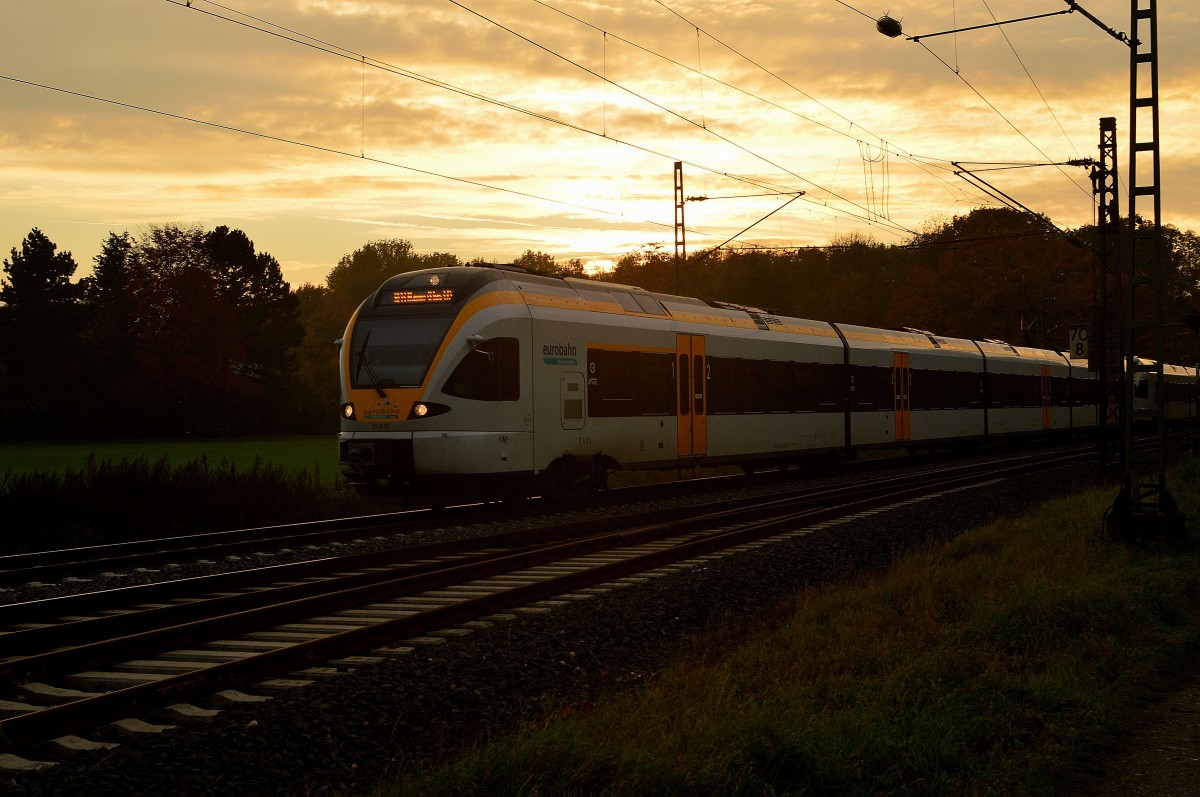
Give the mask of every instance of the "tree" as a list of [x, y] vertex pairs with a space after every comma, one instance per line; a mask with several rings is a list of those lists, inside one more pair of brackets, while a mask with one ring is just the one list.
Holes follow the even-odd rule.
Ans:
[[368, 243], [349, 255], [343, 256], [325, 279], [333, 300], [344, 312], [347, 318], [367, 296], [373, 293], [388, 278], [397, 274], [428, 268], [434, 268], [461, 265], [457, 256], [447, 253], [415, 254], [411, 242], [400, 239], [386, 239]]
[[73, 434], [79, 421], [78, 415], [55, 412], [62, 398], [77, 390], [81, 378], [77, 342], [82, 320], [78, 302], [80, 287], [70, 281], [77, 267], [70, 252], [57, 252], [57, 246], [35, 227], [3, 263], [4, 279], [0, 281], [0, 388], [0, 428], [13, 436], [64, 435]]
[[95, 257], [92, 276], [81, 280], [83, 299], [89, 305], [109, 309], [120, 303], [128, 294], [128, 288], [131, 252], [133, 247], [133, 240], [126, 230], [120, 236], [112, 232], [102, 245], [101, 253]]
[[661, 242], [652, 242], [644, 245], [635, 252], [629, 253], [619, 258], [610, 276], [610, 281], [618, 283], [639, 286], [649, 291], [674, 294], [681, 292], [677, 272], [672, 255], [667, 254]]
[[1067, 326], [1075, 319], [1088, 319], [1092, 303], [1091, 255], [1070, 242], [1045, 220], [1008, 209], [978, 209], [919, 235], [912, 243], [918, 250], [895, 290], [890, 317], [908, 319], [906, 325], [927, 329], [947, 336], [1002, 339], [1014, 344], [1066, 348]]
[[111, 236], [97, 263], [97, 273], [86, 294], [98, 307], [118, 308], [112, 323], [125, 325], [112, 331], [128, 340], [128, 355], [117, 346], [105, 353], [118, 362], [129, 362], [129, 373], [118, 390], [138, 396], [138, 426], [150, 434], [177, 434], [207, 428], [250, 433], [288, 431], [301, 412], [291, 382], [295, 372], [294, 351], [304, 335], [298, 319], [298, 302], [283, 278], [278, 262], [267, 253], [256, 253], [253, 244], [243, 231], [220, 227], [208, 233], [196, 226], [163, 225], [152, 227], [135, 240]]
[[341, 338], [347, 325], [348, 317], [335, 303], [331, 291], [325, 286], [306, 284], [296, 290], [300, 316], [305, 333], [297, 352], [298, 380], [303, 385], [300, 424], [304, 430], [332, 434], [337, 428], [337, 409], [340, 395], [336, 341]]
[[81, 339], [81, 350], [88, 373], [87, 382], [92, 388], [89, 426], [95, 434], [117, 436], [128, 435], [139, 426], [139, 401], [132, 389], [137, 383], [133, 332], [136, 304], [131, 291], [133, 239], [127, 231], [120, 234], [110, 233], [94, 260], [93, 275], [81, 280], [85, 326]]
[[559, 266], [559, 271], [567, 276], [578, 277], [585, 277], [585, 264], [583, 260], [579, 258], [571, 258]]
[[[299, 301], [284, 278], [278, 260], [266, 253], [256, 253], [254, 245], [243, 231], [220, 226], [205, 235], [204, 244], [211, 268], [226, 302], [235, 309], [244, 357], [235, 366], [243, 379], [258, 383], [258, 394], [288, 392], [289, 382], [295, 371], [295, 351], [305, 335], [299, 320]], [[298, 404], [274, 403], [271, 416], [263, 415], [261, 399], [256, 398], [244, 410], [243, 419], [262, 429], [287, 423], [301, 413]]]
[[4, 260], [3, 269], [8, 278], [0, 281], [0, 300], [10, 308], [38, 310], [51, 305], [73, 304], [80, 296], [79, 286], [70, 281], [77, 267], [71, 252], [56, 252], [57, 246], [38, 229], [34, 227], [22, 242], [20, 251], [12, 248], [10, 259]]
[[521, 256], [514, 260], [513, 265], [523, 268], [531, 272], [553, 275], [557, 273], [558, 269], [552, 256], [546, 253], [526, 250]]

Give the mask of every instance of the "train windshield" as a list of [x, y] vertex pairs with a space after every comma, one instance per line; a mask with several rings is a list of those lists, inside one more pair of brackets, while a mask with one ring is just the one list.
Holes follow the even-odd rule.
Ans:
[[450, 315], [399, 318], [391, 317], [361, 318], [355, 325], [350, 356], [351, 385], [355, 388], [369, 388], [379, 390], [388, 388], [415, 387], [420, 385], [454, 317]]

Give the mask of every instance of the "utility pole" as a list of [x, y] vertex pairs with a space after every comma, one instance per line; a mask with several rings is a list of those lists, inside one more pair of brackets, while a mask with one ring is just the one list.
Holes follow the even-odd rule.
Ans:
[[[1121, 423], [1123, 472], [1121, 490], [1108, 521], [1110, 533], [1131, 542], [1160, 538], [1176, 541], [1183, 536], [1184, 518], [1165, 483], [1166, 390], [1163, 365], [1166, 350], [1164, 329], [1165, 293], [1162, 262], [1157, 27], [1157, 0], [1131, 0], [1130, 69], [1130, 144], [1129, 163], [1131, 253], [1124, 299], [1124, 409]], [[1134, 451], [1132, 439], [1135, 422], [1149, 427], [1156, 443], [1148, 452]], [[1139, 377], [1150, 380], [1147, 402], [1134, 410], [1134, 386]], [[1134, 357], [1138, 346], [1149, 346], [1150, 363]], [[1149, 223], [1144, 228], [1138, 221], [1144, 218]]]
[[1094, 165], [1091, 175], [1098, 208], [1097, 224], [1098, 238], [1093, 253], [1096, 279], [1094, 328], [1098, 345], [1090, 348], [1088, 369], [1097, 373], [1100, 383], [1097, 413], [1101, 470], [1106, 470], [1111, 459], [1113, 439], [1109, 427], [1119, 427], [1123, 385], [1122, 373], [1124, 337], [1121, 333], [1121, 270], [1119, 252], [1119, 235], [1120, 219], [1117, 189], [1118, 183], [1116, 121], [1114, 117], [1100, 118], [1099, 160]]
[[674, 201], [675, 205], [674, 218], [675, 249], [674, 254], [675, 276], [675, 289], [677, 294], [682, 295], [683, 291], [680, 280], [680, 275], [686, 264], [686, 252], [685, 237], [683, 175], [682, 169], [683, 163], [678, 160], [674, 165]]
[[[1124, 303], [1120, 373], [1122, 381], [1121, 418], [1122, 487], [1108, 518], [1109, 532], [1131, 543], [1158, 538], [1181, 540], [1185, 521], [1165, 482], [1165, 390], [1163, 362], [1166, 349], [1164, 330], [1165, 298], [1162, 264], [1157, 27], [1157, 0], [1131, 0], [1131, 31], [1128, 35], [1112, 29], [1074, 0], [1065, 0], [1066, 10], [905, 38], [910, 41], [1077, 12], [1130, 49], [1130, 138], [1129, 163], [1131, 255], [1122, 297]], [[1151, 428], [1155, 437], [1152, 449], [1141, 453], [1133, 451], [1132, 434], [1135, 420]], [[900, 21], [885, 15], [877, 20], [875, 29], [891, 39], [904, 35]], [[1134, 383], [1140, 380], [1149, 380], [1148, 402], [1134, 409]], [[1152, 358], [1148, 363], [1134, 356], [1138, 348]], [[1139, 170], [1139, 160], [1149, 168]], [[1143, 217], [1148, 223], [1143, 227], [1138, 224]]]

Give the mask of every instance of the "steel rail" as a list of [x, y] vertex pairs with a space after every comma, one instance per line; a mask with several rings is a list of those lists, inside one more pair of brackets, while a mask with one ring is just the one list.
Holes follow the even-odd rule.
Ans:
[[[16, 747], [27, 741], [96, 725], [100, 718], [115, 718], [145, 711], [196, 687], [224, 688], [410, 636], [605, 581], [792, 530], [797, 526], [937, 492], [1080, 460], [1088, 455], [1072, 454], [1037, 462], [1029, 461], [952, 475], [946, 473], [928, 474], [919, 482], [897, 483], [891, 488], [875, 487], [866, 497], [835, 502], [835, 506], [802, 506], [774, 500], [775, 517], [745, 522], [745, 513], [735, 509], [712, 513], [707, 517], [603, 534], [604, 541], [625, 546], [667, 536], [681, 537], [673, 546], [575, 573], [507, 589], [407, 617], [358, 628], [252, 656], [0, 721], [0, 749]], [[366, 588], [352, 588], [309, 601], [293, 601], [271, 607], [268, 620], [251, 611], [237, 613], [231, 618], [193, 622], [168, 629], [25, 658], [26, 668], [40, 673], [69, 671], [99, 660], [113, 661], [116, 646], [118, 659], [190, 643], [217, 627], [223, 635], [314, 616], [400, 594], [412, 594], [594, 552], [601, 537], [546, 546], [538, 550], [507, 554], [489, 564], [454, 565], [442, 571], [405, 577]], [[711, 531], [712, 524], [736, 521], [734, 529]], [[23, 671], [20, 660], [9, 664], [7, 674]]]
[[[341, 557], [325, 557], [297, 562], [77, 594], [20, 603], [0, 604], [0, 628], [21, 623], [42, 622], [59, 617], [86, 615], [101, 610], [196, 597], [213, 592], [224, 591], [375, 567], [414, 566], [417, 560], [466, 555], [484, 549], [523, 547], [543, 539], [548, 532], [530, 529], [475, 538], [455, 540]], [[824, 501], [840, 494], [860, 494], [865, 490], [916, 478], [939, 478], [946, 472], [963, 472], [965, 468], [994, 468], [993, 463], [927, 471], [922, 474], [885, 476], [849, 485], [815, 488], [776, 499], [753, 497], [732, 500], [718, 499], [721, 505], [732, 511], [752, 506], [761, 508], [800, 501]], [[638, 513], [626, 518], [611, 516], [601, 523], [586, 521], [553, 527], [553, 538], [589, 534], [601, 526], [609, 528], [635, 522], [665, 521], [709, 511], [702, 505]], [[1000, 461], [1015, 462], [1028, 460], [1027, 455]], [[10, 634], [4, 638], [11, 644], [18, 638]], [[66, 644], [70, 639], [55, 638], [56, 644]], [[127, 624], [137, 622], [129, 615], [125, 615]], [[44, 632], [49, 639], [53, 632]]]
[[[79, 574], [144, 566], [183, 559], [254, 552], [273, 548], [323, 543], [363, 535], [392, 535], [420, 531], [450, 522], [493, 522], [498, 516], [519, 517], [558, 510], [553, 501], [534, 500], [500, 505], [467, 504], [449, 507], [436, 514], [423, 509], [279, 525], [228, 530], [44, 551], [0, 555], [0, 586], [33, 581], [48, 581]], [[593, 503], [616, 505], [646, 498], [685, 492], [713, 484], [732, 485], [742, 478], [724, 476], [664, 485], [643, 485], [610, 490], [590, 499]]]

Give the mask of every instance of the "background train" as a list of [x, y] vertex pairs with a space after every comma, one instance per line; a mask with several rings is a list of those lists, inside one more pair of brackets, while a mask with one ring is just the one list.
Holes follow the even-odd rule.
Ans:
[[[778, 316], [754, 308], [649, 292], [633, 287], [529, 273], [517, 268], [462, 266], [405, 273], [391, 277], [351, 317], [341, 344], [342, 419], [339, 441], [341, 472], [361, 490], [380, 488], [431, 501], [601, 487], [614, 469], [660, 469], [738, 464], [748, 467], [787, 464], [809, 454], [900, 446], [928, 446], [1018, 436], [1058, 434], [1097, 426], [1102, 389], [1095, 373], [1059, 352], [1013, 346], [1003, 342], [945, 338], [916, 330], [896, 331]], [[1177, 416], [1194, 412], [1196, 369], [1171, 368], [1166, 374]]]

